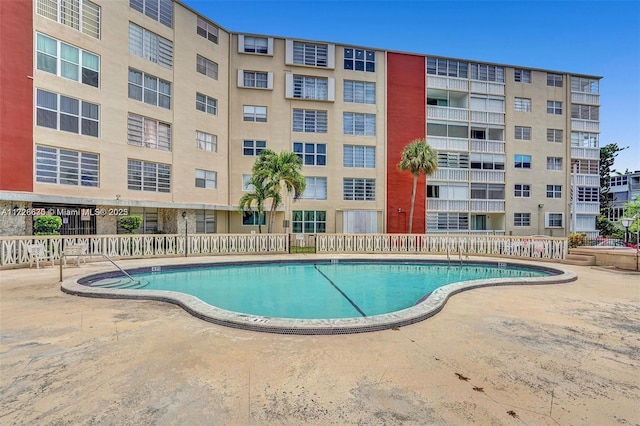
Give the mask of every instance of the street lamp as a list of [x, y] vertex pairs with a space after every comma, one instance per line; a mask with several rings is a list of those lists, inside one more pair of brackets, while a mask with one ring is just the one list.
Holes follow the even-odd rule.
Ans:
[[625, 243], [627, 243], [629, 242], [629, 238], [628, 231], [629, 227], [630, 227], [634, 220], [634, 218], [622, 218], [621, 221], [622, 224], [625, 229]]

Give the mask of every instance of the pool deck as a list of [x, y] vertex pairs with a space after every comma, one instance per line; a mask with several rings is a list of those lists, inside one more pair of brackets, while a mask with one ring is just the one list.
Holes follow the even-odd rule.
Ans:
[[[155, 301], [97, 299], [69, 295], [60, 291], [57, 268], [2, 270], [0, 276], [0, 425], [18, 424], [299, 425], [465, 425], [469, 424], [590, 425], [640, 425], [640, 275], [589, 267], [536, 263], [577, 272], [578, 280], [562, 284], [478, 288], [453, 295], [438, 314], [419, 323], [388, 330], [348, 335], [309, 336], [263, 333], [224, 327], [196, 318], [177, 305]], [[245, 256], [121, 261], [123, 268], [208, 261], [250, 260]], [[64, 268], [65, 278], [114, 269], [107, 261]], [[298, 259], [310, 255], [290, 255]]]

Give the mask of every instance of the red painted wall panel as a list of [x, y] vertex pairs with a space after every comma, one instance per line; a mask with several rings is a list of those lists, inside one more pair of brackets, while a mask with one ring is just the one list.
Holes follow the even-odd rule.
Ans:
[[0, 190], [33, 192], [33, 46], [32, 1], [27, 0], [15, 1], [0, 1], [0, 50], [2, 59], [0, 63]]
[[[403, 148], [415, 138], [425, 138], [426, 126], [425, 57], [398, 53], [387, 53], [387, 216], [386, 220], [387, 232], [392, 233], [408, 233], [408, 226], [413, 176], [408, 172], [402, 172], [397, 167]], [[412, 230], [413, 233], [425, 233], [426, 194], [424, 189], [425, 179], [422, 175], [418, 181]]]

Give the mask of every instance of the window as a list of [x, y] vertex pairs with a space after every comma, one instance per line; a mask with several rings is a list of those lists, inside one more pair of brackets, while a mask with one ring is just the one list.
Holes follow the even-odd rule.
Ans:
[[440, 185], [427, 185], [427, 198], [437, 198], [449, 200], [469, 200], [469, 188], [468, 184], [460, 184], [456, 185], [450, 184], [444, 184]]
[[597, 79], [593, 79], [582, 77], [571, 77], [571, 92], [578, 92], [594, 94], [599, 94], [599, 82]]
[[252, 175], [250, 174], [243, 174], [242, 177], [242, 191], [251, 191], [255, 190], [255, 186], [251, 183]]
[[530, 226], [530, 213], [514, 213], [514, 226], [519, 227], [523, 227]]
[[563, 143], [563, 130], [561, 129], [549, 129], [548, 127], [547, 132], [547, 142]]
[[500, 97], [496, 97], [477, 95], [472, 95], [470, 98], [470, 109], [480, 111], [503, 112], [505, 111], [504, 98]]
[[345, 80], [343, 87], [343, 98], [344, 102], [370, 104], [376, 104], [376, 84], [372, 82], [355, 81]]
[[257, 88], [269, 88], [268, 80], [269, 82], [268, 72], [248, 71], [243, 71], [243, 82], [242, 87]]
[[326, 233], [326, 211], [304, 210], [294, 210], [292, 213], [292, 233]]
[[328, 100], [328, 85], [329, 79], [327, 78], [303, 76], [299, 75], [293, 75], [287, 74], [287, 79], [292, 80], [292, 84], [287, 85], [293, 89], [287, 93], [288, 97], [292, 97], [297, 99]]
[[437, 151], [438, 163], [438, 167], [447, 168], [460, 168], [469, 169], [469, 153], [465, 152], [455, 152]]
[[[142, 217], [142, 223], [140, 227], [135, 232], [142, 233], [153, 234], [157, 233], [159, 229], [158, 224], [158, 208], [140, 207], [129, 207], [129, 214], [138, 216]], [[117, 233], [120, 234], [128, 232], [120, 227], [118, 223]]]
[[131, 113], [128, 113], [128, 144], [166, 151], [171, 151], [171, 125], [169, 124], [160, 122], [156, 120]]
[[169, 193], [171, 190], [171, 166], [166, 164], [157, 163], [128, 159], [128, 172], [127, 177], [129, 190], [145, 191]]
[[195, 171], [195, 186], [198, 188], [215, 189], [217, 184], [217, 172], [205, 170], [197, 169]]
[[305, 177], [306, 185], [305, 189], [301, 196], [301, 199], [310, 200], [327, 200], [327, 177]]
[[472, 183], [471, 184], [471, 199], [492, 200], [505, 200], [505, 185], [503, 184]]
[[562, 198], [562, 185], [547, 185], [546, 188], [546, 197], [549, 198]]
[[88, 0], [37, 0], [36, 11], [40, 15], [82, 32], [83, 33], [95, 38], [100, 38], [101, 10], [100, 6]]
[[88, 85], [95, 87], [99, 86], [100, 59], [98, 55], [83, 50], [45, 35], [37, 33], [37, 69], [47, 72]]
[[504, 83], [504, 68], [498, 66], [479, 64], [470, 64], [471, 74], [471, 79], [475, 80], [495, 82]]
[[520, 69], [515, 69], [514, 72], [514, 80], [515, 82], [526, 83], [531, 83], [531, 72], [530, 70]]
[[266, 147], [266, 141], [254, 140], [243, 140], [243, 155], [248, 156], [256, 156], [260, 154]]
[[244, 105], [243, 108], [243, 120], [251, 122], [267, 122], [267, 106], [262, 106]]
[[545, 213], [545, 227], [548, 228], [561, 228], [565, 225], [563, 225], [564, 221], [564, 214], [562, 213]]
[[163, 24], [170, 28], [172, 28], [173, 15], [172, 0], [130, 0], [130, 7]]
[[343, 200], [356, 200], [375, 201], [375, 179], [349, 178], [343, 178]]
[[315, 110], [293, 109], [293, 131], [313, 133], [327, 133], [327, 111], [319, 110]]
[[212, 210], [196, 210], [196, 233], [216, 233], [216, 211]]
[[531, 112], [531, 99], [527, 98], [517, 98], [517, 96], [514, 100], [514, 105], [515, 111], [527, 112]]
[[36, 145], [36, 182], [89, 187], [99, 187], [99, 155], [90, 153], [46, 146]]
[[371, 146], [344, 145], [343, 150], [343, 167], [369, 168], [375, 168], [375, 147]]
[[197, 24], [196, 33], [201, 36], [210, 41], [218, 45], [219, 29], [213, 25], [209, 23], [200, 17], [197, 17]]
[[577, 187], [577, 201], [582, 202], [599, 202], [599, 188], [595, 187]]
[[467, 213], [427, 213], [427, 230], [439, 231], [452, 230], [469, 230], [469, 218]]
[[531, 127], [517, 126], [515, 126], [515, 131], [514, 138], [517, 140], [531, 140]]
[[343, 115], [343, 127], [345, 135], [354, 135], [375, 136], [376, 132], [376, 115], [374, 114], [355, 113], [345, 112]]
[[[471, 165], [471, 169], [490, 170], [504, 170], [505, 166], [505, 156], [502, 154], [476, 153], [470, 153]], [[463, 156], [468, 154], [462, 152]]]
[[169, 40], [155, 34], [130, 22], [129, 25], [129, 51], [130, 53], [170, 69], [172, 68], [173, 58], [173, 43]]
[[571, 146], [581, 147], [598, 148], [599, 146], [599, 134], [595, 133], [577, 132], [571, 132]]
[[196, 93], [196, 109], [199, 111], [205, 112], [213, 115], [217, 115], [217, 99], [215, 99], [200, 93]]
[[242, 44], [244, 53], [250, 53], [269, 54], [269, 47], [268, 38], [248, 36], [244, 36]]
[[196, 147], [199, 149], [211, 152], [217, 152], [217, 136], [215, 135], [200, 131], [196, 131]]
[[375, 72], [375, 51], [349, 48], [344, 48], [344, 69], [349, 70], [372, 72]]
[[547, 86], [558, 87], [562, 87], [563, 85], [563, 76], [559, 74], [549, 73], [547, 73]]
[[563, 159], [560, 157], [547, 157], [547, 170], [562, 170], [562, 163]]
[[319, 44], [299, 42], [293, 41], [293, 64], [314, 66], [321, 67], [328, 67], [328, 44]]
[[577, 170], [577, 174], [599, 174], [599, 160], [571, 159], [571, 172], [574, 173], [574, 166]]
[[514, 197], [530, 198], [531, 194], [531, 189], [530, 185], [526, 184], [515, 184], [514, 187]]
[[[476, 124], [474, 124], [470, 132], [471, 139], [480, 140], [505, 141], [505, 134], [504, 128], [484, 127], [480, 127]], [[454, 137], [460, 137], [465, 138], [466, 136], [462, 132], [454, 135], [449, 132], [449, 136]], [[430, 125], [428, 122], [427, 127], [427, 134], [430, 135]]]
[[468, 62], [463, 62], [445, 59], [433, 58], [429, 57], [427, 60], [427, 74], [444, 76], [462, 78], [468, 78]]
[[99, 121], [99, 105], [55, 93], [37, 89], [37, 99], [36, 122], [38, 126], [89, 136], [98, 137]]
[[249, 211], [243, 211], [243, 220], [242, 225], [245, 226], [259, 226], [257, 225], [266, 226], [266, 213], [258, 214], [257, 212]]
[[588, 120], [599, 121], [599, 106], [588, 105], [572, 104], [571, 107], [571, 118]]
[[293, 152], [296, 153], [304, 165], [322, 166], [326, 166], [326, 156], [327, 158], [326, 144], [322, 143], [313, 143], [293, 142]]
[[547, 113], [550, 114], [561, 115], [562, 113], [562, 102], [558, 101], [547, 101]]
[[197, 55], [196, 71], [213, 79], [216, 80], [218, 79], [218, 64], [203, 57], [199, 55]]
[[129, 73], [128, 96], [132, 99], [145, 102], [145, 103], [167, 109], [171, 109], [171, 83], [154, 76], [130, 68]]
[[515, 168], [524, 169], [530, 169], [531, 167], [531, 155], [522, 155], [516, 154], [514, 158], [515, 164]]

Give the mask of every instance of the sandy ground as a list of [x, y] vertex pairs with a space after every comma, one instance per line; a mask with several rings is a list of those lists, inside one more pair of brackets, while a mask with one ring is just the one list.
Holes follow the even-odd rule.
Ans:
[[[0, 271], [1, 340], [0, 345], [0, 425], [44, 425], [308, 425], [640, 425], [640, 276], [562, 265], [578, 273], [579, 279], [569, 284], [476, 289], [453, 296], [434, 318], [396, 330], [340, 336], [291, 336], [251, 332], [214, 325], [198, 319], [174, 305], [149, 301], [91, 299], [64, 294], [59, 290], [57, 268]], [[65, 268], [65, 276], [108, 269], [105, 263], [91, 263], [86, 266]], [[146, 261], [128, 261], [143, 266]]]

